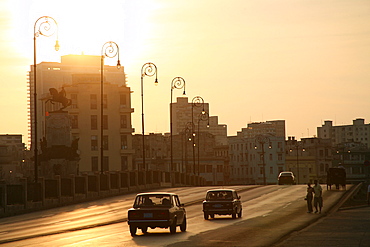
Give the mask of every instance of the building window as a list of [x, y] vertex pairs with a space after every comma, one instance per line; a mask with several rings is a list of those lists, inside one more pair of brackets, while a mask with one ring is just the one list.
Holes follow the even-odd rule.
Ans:
[[128, 170], [128, 160], [127, 156], [121, 156], [121, 170], [124, 171]]
[[270, 174], [273, 174], [273, 167], [270, 167]]
[[78, 129], [78, 115], [71, 115], [71, 128], [74, 129]]
[[108, 136], [106, 135], [104, 136], [103, 137], [103, 150], [108, 150], [109, 149], [108, 142]]
[[283, 154], [278, 154], [278, 160], [281, 161], [283, 160], [282, 155]]
[[127, 135], [121, 135], [121, 149], [123, 150], [128, 148], [127, 143]]
[[91, 94], [90, 97], [90, 109], [97, 109], [97, 95], [95, 94]]
[[206, 165], [206, 172], [208, 173], [212, 173], [212, 165]]
[[262, 176], [263, 172], [263, 167], [260, 167], [260, 173]]
[[222, 173], [223, 171], [223, 166], [221, 165], [217, 165], [217, 172]]
[[108, 115], [103, 115], [103, 129], [108, 129]]
[[98, 128], [98, 126], [97, 115], [91, 115], [91, 130], [97, 130]]
[[120, 94], [120, 107], [127, 107], [127, 103], [125, 102], [127, 102], [127, 98], [126, 94]]
[[71, 104], [70, 108], [74, 109], [78, 108], [77, 99], [77, 94], [71, 94]]
[[93, 151], [97, 151], [98, 149], [98, 139], [96, 135], [92, 135], [91, 138], [91, 150]]
[[271, 154], [269, 154], [269, 160], [271, 161], [273, 159], [273, 155]]
[[93, 156], [92, 158], [91, 156], [91, 169], [92, 171], [96, 171], [100, 170], [98, 168], [98, 158], [97, 156]]
[[126, 128], [128, 127], [127, 122], [127, 115], [120, 115], [120, 128]]

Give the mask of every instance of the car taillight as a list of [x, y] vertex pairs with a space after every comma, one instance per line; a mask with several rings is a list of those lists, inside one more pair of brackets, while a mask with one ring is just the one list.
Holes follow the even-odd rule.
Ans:
[[157, 215], [157, 217], [163, 219], [164, 218], [168, 218], [168, 211], [162, 211], [164, 212], [159, 212]]

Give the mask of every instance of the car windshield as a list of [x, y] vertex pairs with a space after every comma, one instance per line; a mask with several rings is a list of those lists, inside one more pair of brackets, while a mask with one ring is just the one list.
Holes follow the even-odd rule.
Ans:
[[209, 201], [216, 200], [229, 200], [233, 198], [232, 196], [232, 192], [230, 191], [209, 191], [206, 196], [206, 200], [211, 200]]
[[171, 199], [170, 195], [156, 194], [152, 194], [154, 195], [141, 195], [137, 196], [135, 200], [134, 207], [171, 207], [172, 203], [171, 204]]
[[292, 173], [288, 172], [284, 172], [286, 173], [281, 173], [280, 176], [292, 176]]

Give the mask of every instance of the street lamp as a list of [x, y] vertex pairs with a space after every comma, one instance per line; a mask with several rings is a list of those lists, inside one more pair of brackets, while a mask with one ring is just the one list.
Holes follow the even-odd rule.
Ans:
[[35, 21], [34, 28], [34, 53], [33, 78], [34, 104], [34, 144], [33, 142], [34, 150], [34, 156], [35, 182], [38, 183], [38, 152], [37, 119], [37, 85], [36, 81], [37, 77], [36, 78], [37, 71], [36, 66], [36, 38], [40, 36], [40, 35], [48, 37], [52, 36], [56, 31], [57, 37], [55, 46], [55, 50], [58, 51], [60, 47], [58, 40], [58, 25], [54, 18], [47, 16], [42, 16]]
[[117, 69], [120, 69], [121, 67], [119, 56], [119, 47], [115, 42], [111, 41], [105, 43], [102, 47], [101, 54], [101, 91], [101, 97], [100, 118], [101, 123], [100, 130], [100, 144], [101, 166], [101, 174], [105, 173], [104, 172], [104, 166], [103, 168], [104, 160], [103, 152], [104, 148], [103, 133], [104, 125], [104, 117], [103, 113], [104, 103], [104, 85], [103, 87], [104, 81], [104, 59], [105, 57], [112, 58], [116, 56], [118, 56], [117, 65]]
[[198, 163], [197, 161], [198, 165], [198, 177], [200, 174], [200, 135], [199, 131], [200, 121], [207, 121], [207, 129], [209, 126], [209, 116], [208, 112], [204, 111], [199, 114], [198, 121]]
[[[299, 155], [298, 150], [301, 148], [303, 152], [305, 152], [305, 148], [301, 146], [303, 145], [300, 142], [299, 144], [297, 140], [296, 143], [295, 142], [294, 146], [296, 149], [296, 160], [297, 176], [297, 184], [299, 184], [299, 169], [300, 171], [299, 166]], [[291, 149], [288, 151], [292, 152], [293, 150]]]
[[181, 77], [176, 77], [172, 80], [171, 85], [171, 95], [170, 114], [170, 156], [171, 160], [170, 165], [170, 171], [172, 175], [173, 167], [173, 137], [172, 139], [173, 132], [172, 111], [173, 93], [173, 89], [184, 89], [183, 94], [183, 95], [187, 94], [185, 92], [185, 80]]
[[143, 80], [145, 76], [149, 76], [150, 77], [155, 75], [156, 76], [155, 81], [155, 85], [159, 84], [158, 83], [157, 74], [157, 69], [156, 65], [150, 62], [143, 64], [141, 71], [141, 93], [142, 113], [142, 133], [143, 157], [143, 165], [145, 172], [147, 169], [146, 170], [145, 155], [145, 145], [144, 126], [144, 109], [143, 90]]
[[[204, 107], [204, 102], [203, 98], [199, 96], [195, 96], [192, 100], [192, 114], [191, 112], [192, 122], [192, 123], [194, 127], [194, 107], [198, 107], [202, 106], [203, 108], [201, 113], [203, 113], [205, 112]], [[193, 145], [193, 160], [194, 174], [195, 176], [195, 145], [196, 147], [195, 140], [195, 131], [193, 127], [192, 134], [194, 136], [192, 137]]]
[[[262, 135], [257, 135], [255, 139], [255, 141], [261, 145], [262, 156], [263, 168], [263, 177], [264, 185], [266, 185], [266, 173], [265, 169], [266, 163], [265, 165], [265, 160], [264, 156], [265, 156], [264, 144], [269, 143], [269, 149], [271, 149], [271, 142], [269, 137]], [[257, 145], [255, 145], [255, 149], [258, 149]]]

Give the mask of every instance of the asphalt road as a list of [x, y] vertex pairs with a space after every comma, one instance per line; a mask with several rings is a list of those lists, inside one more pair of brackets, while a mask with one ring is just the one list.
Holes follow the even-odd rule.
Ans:
[[324, 191], [324, 210], [322, 215], [306, 213], [306, 203], [303, 199], [306, 189], [306, 185], [283, 186], [272, 185], [268, 186], [242, 186], [232, 187], [241, 191], [243, 206], [243, 217], [235, 219], [227, 216], [219, 216], [211, 220], [204, 220], [202, 210], [201, 200], [205, 197], [205, 190], [216, 187], [184, 188], [165, 189], [168, 191], [178, 193], [182, 202], [186, 204], [188, 224], [188, 229], [184, 234], [178, 229], [177, 234], [171, 235], [168, 229], [149, 229], [149, 233], [144, 235], [139, 231], [138, 237], [132, 238], [128, 230], [128, 226], [126, 221], [127, 215], [127, 210], [132, 204], [134, 194], [105, 199], [100, 201], [66, 207], [2, 219], [0, 221], [0, 242], [5, 246], [172, 246], [176, 247], [189, 246], [271, 246], [281, 240], [291, 232], [304, 228], [324, 215], [329, 208], [336, 204], [345, 192], [341, 191]]

